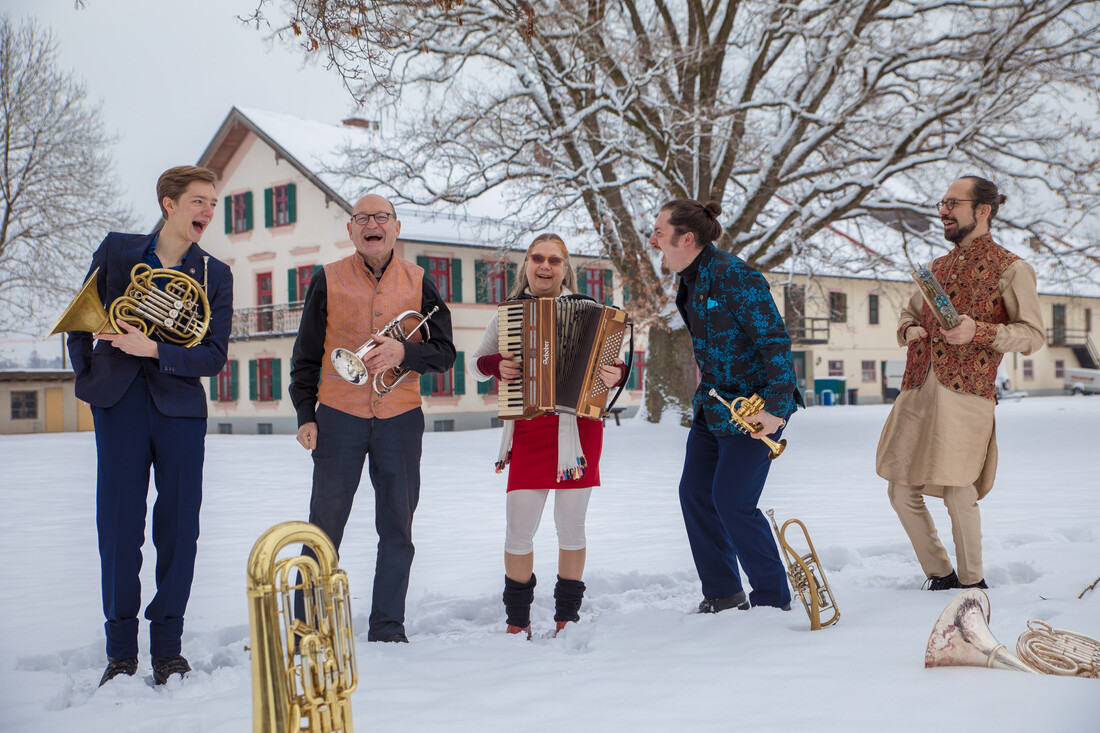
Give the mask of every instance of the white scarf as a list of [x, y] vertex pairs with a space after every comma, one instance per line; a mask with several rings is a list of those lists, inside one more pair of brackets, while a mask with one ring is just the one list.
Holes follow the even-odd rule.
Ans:
[[[572, 414], [558, 413], [557, 460], [556, 481], [575, 480], [584, 476], [587, 463], [581, 446], [576, 416]], [[515, 425], [515, 421], [509, 420], [504, 422], [501, 445], [495, 465], [496, 473], [501, 473], [511, 460], [511, 451]], [[561, 296], [573, 294], [563, 286]], [[529, 294], [529, 290], [525, 289], [525, 293]]]

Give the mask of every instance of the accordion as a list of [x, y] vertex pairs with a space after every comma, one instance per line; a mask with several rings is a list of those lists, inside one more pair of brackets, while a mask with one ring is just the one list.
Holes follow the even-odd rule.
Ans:
[[524, 419], [557, 412], [574, 414], [581, 417], [600, 418], [605, 416], [609, 388], [598, 378], [599, 366], [613, 364], [619, 354], [628, 323], [625, 310], [600, 305], [588, 298], [528, 299], [503, 302], [498, 307], [498, 346], [501, 353], [511, 352], [521, 358], [522, 377], [507, 382], [501, 381], [498, 388], [498, 416], [502, 419]]

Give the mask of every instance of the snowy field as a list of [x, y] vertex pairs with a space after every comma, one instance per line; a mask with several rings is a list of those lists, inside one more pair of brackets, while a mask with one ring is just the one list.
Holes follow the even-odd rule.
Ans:
[[[692, 613], [701, 598], [675, 494], [687, 431], [677, 426], [629, 421], [607, 427], [602, 474], [606, 483], [593, 494], [588, 520], [588, 592], [579, 623], [551, 639], [556, 547], [549, 508], [536, 542], [535, 640], [505, 635], [501, 602], [504, 478], [493, 473], [499, 430], [425, 435], [422, 497], [414, 527], [417, 550], [408, 602], [409, 645], [365, 642], [374, 553], [373, 502], [366, 482], [345, 536], [341, 563], [352, 587], [360, 679], [351, 705], [360, 731], [924, 731], [929, 730], [1100, 731], [1100, 680], [1040, 676], [970, 667], [923, 669], [928, 633], [954, 593], [921, 591], [922, 574], [874, 468], [875, 446], [889, 406], [815, 408], [796, 414], [786, 434], [790, 448], [774, 465], [761, 506], [807, 523], [843, 617], [836, 626], [812, 633], [800, 605], [787, 614], [771, 608], [704, 616]], [[306, 517], [312, 461], [290, 436], [210, 436], [197, 570], [182, 647], [195, 672], [164, 687], [153, 687], [143, 620], [139, 675], [96, 688], [105, 663], [94, 514], [94, 437], [88, 433], [0, 437], [4, 509], [0, 519], [4, 631], [0, 645], [1, 730], [8, 732], [243, 732], [251, 729], [251, 687], [244, 569], [252, 543], [271, 524]], [[1100, 398], [1051, 397], [1001, 403], [996, 412], [1002, 461], [994, 491], [981, 503], [992, 634], [1011, 650], [1031, 617], [1100, 639], [1100, 588], [1077, 597], [1100, 573]], [[951, 553], [949, 524], [941, 501], [929, 502]], [[142, 579], [149, 602], [154, 564], [150, 540]]]

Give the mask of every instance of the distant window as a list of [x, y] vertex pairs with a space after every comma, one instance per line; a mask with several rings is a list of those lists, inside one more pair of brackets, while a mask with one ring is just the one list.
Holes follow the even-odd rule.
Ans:
[[1022, 364], [1023, 368], [1023, 379], [1029, 381], [1034, 380], [1034, 362], [1030, 359], [1024, 359]]
[[256, 274], [256, 305], [258, 306], [256, 314], [258, 332], [271, 332], [273, 328], [273, 311], [271, 307], [273, 302], [272, 273], [268, 272]]
[[273, 187], [272, 201], [273, 203], [273, 217], [275, 226], [282, 226], [291, 223], [290, 218], [290, 204], [287, 185]]
[[455, 427], [455, 420], [435, 420], [433, 424], [433, 432], [453, 432]]
[[603, 269], [593, 268], [587, 268], [582, 271], [582, 281], [580, 285], [581, 292], [601, 304], [604, 302], [604, 280]]
[[451, 285], [451, 260], [447, 258], [431, 257], [427, 257], [428, 262], [427, 273], [435, 285], [444, 301], [450, 302], [452, 290]]
[[315, 266], [311, 265], [299, 267], [295, 269], [295, 277], [296, 285], [295, 300], [300, 302], [304, 300]]
[[828, 363], [828, 375], [831, 376], [840, 377], [844, 376], [844, 364], [843, 360], [830, 360]]
[[869, 294], [869, 325], [879, 325], [879, 296], [876, 294]]
[[1084, 326], [1086, 333], [1091, 332], [1092, 328], [1092, 313], [1091, 308], [1084, 308], [1084, 318], [1085, 326]]
[[1065, 377], [1065, 364], [1064, 360], [1054, 360], [1055, 377], [1060, 379]]
[[871, 360], [862, 360], [861, 364], [862, 382], [876, 382], [876, 374], [875, 361]]
[[274, 401], [273, 380], [273, 367], [274, 359], [257, 359], [257, 397], [258, 401]]
[[507, 285], [507, 270], [503, 267], [496, 267], [489, 270], [486, 275], [487, 281], [487, 294], [489, 303], [499, 303], [506, 300], [508, 290]]
[[237, 360], [228, 360], [222, 370], [217, 376], [217, 388], [216, 399], [220, 402], [228, 402], [237, 400]]
[[10, 393], [11, 405], [11, 420], [24, 419], [38, 419], [37, 398], [37, 391], [13, 391]]
[[847, 323], [847, 298], [846, 293], [838, 292], [829, 292], [830, 323]]
[[273, 423], [257, 423], [257, 434], [264, 435], [269, 435], [273, 434]]
[[233, 434], [232, 424], [228, 423], [218, 423], [218, 434]]
[[628, 377], [626, 385], [626, 389], [631, 390], [643, 390], [646, 367], [646, 352], [640, 351], [635, 351], [631, 373]]
[[251, 227], [251, 192], [232, 195], [232, 233], [238, 233], [248, 231]]
[[453, 395], [453, 371], [449, 370], [445, 372], [431, 373], [432, 390], [430, 394], [433, 396], [449, 396]]

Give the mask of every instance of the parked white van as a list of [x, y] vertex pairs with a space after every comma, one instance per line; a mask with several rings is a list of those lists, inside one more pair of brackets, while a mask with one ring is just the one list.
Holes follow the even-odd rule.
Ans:
[[1080, 369], [1065, 369], [1064, 378], [1064, 387], [1067, 392], [1074, 395], [1081, 394], [1093, 394], [1100, 393], [1100, 369]]

